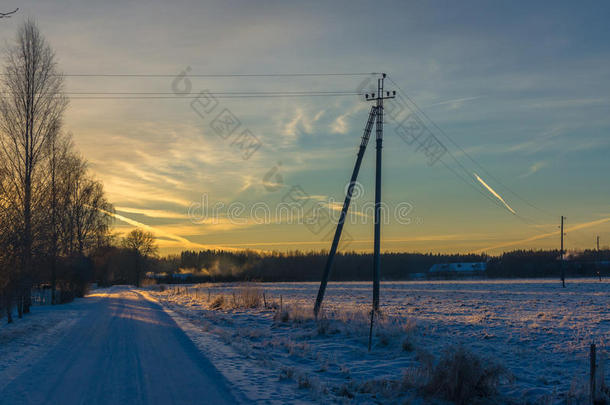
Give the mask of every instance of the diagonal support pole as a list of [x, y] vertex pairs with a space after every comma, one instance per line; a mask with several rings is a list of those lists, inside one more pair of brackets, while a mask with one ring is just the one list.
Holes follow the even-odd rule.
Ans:
[[353, 191], [358, 175], [361, 164], [370, 136], [375, 119], [377, 107], [372, 105], [364, 132], [354, 168], [349, 185], [347, 190], [345, 199], [336, 230], [326, 263], [314, 308], [314, 314], [317, 319], [321, 307], [331, 269], [341, 235], [347, 212], [350, 204]]

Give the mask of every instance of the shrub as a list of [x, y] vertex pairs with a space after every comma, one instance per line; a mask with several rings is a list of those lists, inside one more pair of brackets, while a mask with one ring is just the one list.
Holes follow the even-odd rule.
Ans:
[[156, 280], [152, 278], [145, 278], [140, 281], [140, 287], [148, 287], [152, 286], [157, 285], [157, 280]]
[[290, 321], [297, 324], [305, 323], [309, 321], [313, 321], [314, 319], [313, 311], [309, 308], [302, 307], [298, 306], [291, 306], [285, 305], [281, 310], [277, 310], [274, 314], [274, 321], [277, 322], [286, 323]]
[[209, 307], [212, 309], [219, 310], [217, 309], [222, 309], [225, 304], [225, 297], [222, 295], [215, 297], [212, 302], [211, 302]]
[[294, 377], [294, 369], [290, 367], [282, 367], [280, 371], [279, 377], [280, 381], [284, 380], [291, 379]]
[[257, 308], [261, 306], [262, 300], [262, 293], [260, 289], [252, 286], [245, 286], [240, 289], [239, 294], [238, 306], [246, 308]]
[[492, 360], [483, 360], [463, 347], [459, 346], [453, 346], [446, 349], [439, 361], [433, 369], [429, 380], [424, 388], [425, 392], [459, 404], [470, 404], [478, 398], [484, 398], [496, 394], [499, 381], [506, 372], [502, 366]]
[[409, 337], [408, 337], [404, 339], [402, 343], [402, 350], [406, 352], [412, 352], [415, 348], [415, 346], [411, 338]]
[[310, 388], [312, 387], [312, 383], [308, 376], [304, 375], [300, 375], [298, 378], [298, 387], [301, 389], [306, 388]]

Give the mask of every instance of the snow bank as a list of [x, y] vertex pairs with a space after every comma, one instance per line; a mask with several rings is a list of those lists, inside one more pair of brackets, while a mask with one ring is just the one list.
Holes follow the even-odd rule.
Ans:
[[33, 366], [64, 336], [69, 332], [71, 328], [84, 313], [83, 299], [77, 299], [71, 303], [53, 306], [32, 306], [30, 314], [25, 315], [19, 320], [15, 315], [13, 323], [7, 325], [5, 317], [0, 325], [0, 391], [14, 379]]

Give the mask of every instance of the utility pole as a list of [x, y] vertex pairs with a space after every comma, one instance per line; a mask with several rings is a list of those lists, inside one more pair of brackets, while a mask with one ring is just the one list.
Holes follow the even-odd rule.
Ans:
[[375, 189], [374, 224], [374, 247], [373, 270], [373, 309], [376, 313], [379, 309], [380, 272], [380, 250], [381, 200], [381, 173], [383, 130], [383, 93], [385, 73], [382, 78], [378, 79], [377, 113], [376, 132], [376, 166]]
[[351, 199], [354, 186], [356, 182], [363, 156], [371, 134], [373, 124], [376, 123], [376, 167], [375, 202], [375, 219], [374, 230], [375, 234], [374, 247], [373, 286], [373, 311], [379, 310], [380, 260], [380, 235], [381, 213], [381, 167], [383, 128], [383, 100], [395, 98], [396, 91], [384, 93], [384, 80], [387, 74], [383, 73], [378, 80], [377, 93], [365, 94], [366, 101], [376, 101], [376, 105], [372, 106], [365, 127], [356, 162], [348, 188], [329, 254], [325, 266], [314, 308], [314, 314], [317, 319], [321, 307], [330, 273]]
[[388, 90], [384, 95], [384, 81], [386, 77], [385, 72], [378, 80], [378, 87], [376, 97], [365, 97], [369, 100], [376, 100], [377, 111], [376, 128], [376, 172], [375, 183], [374, 244], [373, 271], [373, 311], [378, 313], [379, 309], [380, 283], [380, 269], [381, 265], [380, 260], [380, 254], [381, 216], [381, 194], [382, 154], [383, 132], [383, 100], [388, 99], [395, 98], [395, 90], [391, 94]]
[[314, 314], [317, 320], [319, 311], [321, 307], [331, 269], [341, 235], [347, 212], [350, 204], [354, 186], [355, 186], [362, 160], [369, 140], [377, 110], [375, 106], [372, 106], [370, 111], [368, 120], [365, 126], [364, 132], [350, 182], [347, 190], [346, 195], [329, 254], [325, 266], [322, 278], [314, 308]]
[[595, 264], [596, 272], [600, 282], [602, 281], [600, 264], [599, 263], [598, 261], [601, 259], [599, 252], [600, 248], [599, 247], [599, 234], [596, 238], [597, 250], [597, 252]]
[[560, 227], [561, 237], [560, 257], [561, 279], [563, 287], [564, 289], [565, 287], [565, 278], [564, 257], [564, 217], [562, 214], [561, 219], [561, 223]]
[[599, 234], [596, 239], [597, 245], [597, 251], [598, 251], [600, 250], [599, 245]]

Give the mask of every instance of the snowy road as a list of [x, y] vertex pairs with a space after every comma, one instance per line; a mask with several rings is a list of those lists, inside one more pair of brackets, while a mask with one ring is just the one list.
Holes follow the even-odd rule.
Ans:
[[85, 315], [75, 323], [71, 330], [32, 367], [10, 382], [0, 393], [0, 404], [88, 404], [233, 404], [238, 402], [231, 392], [225, 379], [199, 351], [184, 333], [159, 305], [144, 298], [136, 292], [127, 288], [116, 288], [83, 300]]

